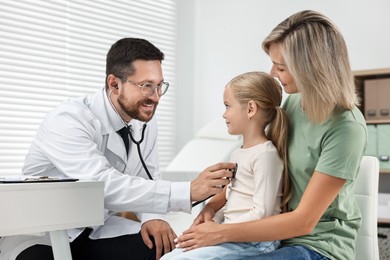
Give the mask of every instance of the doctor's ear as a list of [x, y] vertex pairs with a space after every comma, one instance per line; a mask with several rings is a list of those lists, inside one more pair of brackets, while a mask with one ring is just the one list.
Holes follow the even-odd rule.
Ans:
[[107, 85], [110, 87], [108, 88], [118, 89], [118, 81], [119, 79], [115, 76], [112, 74], [111, 74], [107, 76]]

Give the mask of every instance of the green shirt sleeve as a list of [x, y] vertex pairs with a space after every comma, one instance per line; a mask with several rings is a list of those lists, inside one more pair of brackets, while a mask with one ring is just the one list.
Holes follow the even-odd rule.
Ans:
[[350, 180], [354, 180], [367, 143], [367, 136], [366, 129], [362, 123], [358, 121], [354, 121], [345, 121], [341, 123], [337, 123], [333, 126], [329, 128], [321, 143], [321, 153], [317, 164], [314, 170], [333, 176]]

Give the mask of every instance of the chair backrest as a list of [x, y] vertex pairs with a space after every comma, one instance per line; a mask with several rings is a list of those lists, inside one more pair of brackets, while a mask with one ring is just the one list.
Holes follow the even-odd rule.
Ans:
[[199, 173], [207, 167], [220, 162], [224, 162], [228, 161], [233, 150], [240, 146], [242, 142], [239, 136], [233, 136], [228, 133], [227, 128], [222, 118], [219, 118], [211, 121], [199, 130], [194, 138], [184, 145], [183, 147], [170, 163], [165, 170], [162, 171], [162, 178], [167, 180], [180, 181], [186, 181], [191, 180], [196, 177]]
[[362, 214], [362, 221], [360, 229], [359, 228], [356, 244], [356, 256], [355, 260], [379, 260], [378, 236], [377, 231], [378, 198], [379, 168], [379, 163], [377, 158], [372, 156], [363, 156], [360, 166], [360, 169], [355, 184], [355, 196]]

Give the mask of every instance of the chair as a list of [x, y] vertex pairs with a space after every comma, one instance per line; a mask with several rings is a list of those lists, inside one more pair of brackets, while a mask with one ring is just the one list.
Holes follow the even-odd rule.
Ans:
[[379, 167], [379, 163], [376, 157], [370, 156], [363, 156], [355, 185], [355, 196], [362, 214], [362, 221], [360, 229], [359, 228], [356, 244], [356, 256], [355, 260], [379, 260], [378, 236], [377, 231], [378, 198]]
[[227, 128], [222, 118], [218, 118], [211, 121], [199, 130], [195, 136], [195, 138], [189, 141], [178, 153], [166, 168], [167, 169], [162, 170], [162, 178], [166, 180], [177, 181], [189, 181], [193, 179], [203, 170], [207, 167], [219, 162], [228, 161], [233, 150], [240, 146], [242, 143], [239, 136], [230, 135], [227, 130]]

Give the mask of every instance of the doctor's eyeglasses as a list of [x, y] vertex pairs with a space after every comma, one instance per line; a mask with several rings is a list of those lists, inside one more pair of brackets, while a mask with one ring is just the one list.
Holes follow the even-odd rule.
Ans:
[[155, 85], [148, 83], [139, 84], [133, 81], [129, 80], [125, 78], [117, 77], [125, 81], [126, 81], [141, 88], [141, 92], [144, 97], [149, 97], [151, 96], [157, 91], [158, 96], [163, 96], [167, 91], [169, 87], [169, 83], [164, 81], [160, 83], [157, 85]]

